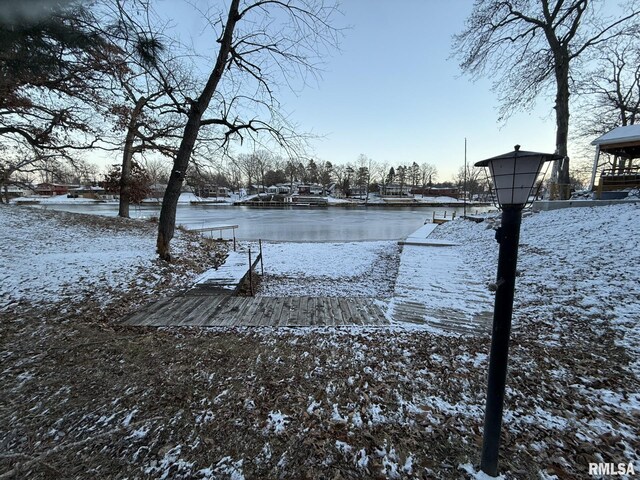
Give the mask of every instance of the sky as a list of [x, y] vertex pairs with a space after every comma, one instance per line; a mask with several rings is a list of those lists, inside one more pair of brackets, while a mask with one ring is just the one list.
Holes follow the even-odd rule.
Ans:
[[[337, 21], [347, 27], [338, 50], [326, 59], [321, 78], [298, 93], [283, 90], [278, 97], [283, 109], [302, 131], [312, 132], [319, 137], [312, 142], [312, 153], [320, 160], [335, 163], [355, 163], [360, 153], [389, 166], [427, 162], [437, 166], [440, 181], [449, 180], [464, 163], [466, 138], [468, 163], [474, 162], [510, 151], [517, 143], [525, 150], [553, 153], [555, 146], [555, 121], [550, 98], [541, 98], [533, 112], [515, 114], [504, 124], [498, 122], [498, 103], [489, 80], [472, 81], [461, 73], [456, 60], [451, 58], [452, 35], [461, 31], [472, 7], [471, 1], [404, 0], [400, 2], [381, 0], [344, 0], [341, 5], [342, 14]], [[177, 10], [172, 0], [160, 2], [159, 13], [172, 16], [176, 25], [185, 25], [192, 36], [202, 28], [202, 19], [189, 9]], [[196, 45], [205, 40], [195, 38]]]
[[468, 162], [473, 162], [513, 150], [514, 144], [521, 144], [524, 150], [551, 152], [555, 149], [554, 118], [542, 107], [531, 114], [516, 114], [505, 126], [497, 123], [497, 102], [489, 81], [473, 82], [462, 76], [456, 61], [450, 58], [452, 35], [461, 31], [473, 3], [468, 1], [406, 0], [400, 3], [380, 0], [367, 1], [353, 0], [343, 2], [344, 20], [352, 27], [345, 32], [340, 51], [329, 60], [322, 81], [317, 88], [305, 90], [301, 95], [288, 97], [284, 102], [297, 122], [327, 136], [315, 143], [315, 153], [322, 159], [338, 162], [354, 162], [361, 153], [381, 162], [387, 162], [392, 165], [429, 162], [437, 166], [440, 180], [448, 179], [463, 165], [466, 137]]

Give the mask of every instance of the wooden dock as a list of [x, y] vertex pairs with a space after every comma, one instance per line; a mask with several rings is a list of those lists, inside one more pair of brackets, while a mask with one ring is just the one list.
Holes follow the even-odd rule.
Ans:
[[217, 226], [202, 228], [196, 228], [188, 229], [188, 231], [198, 233], [205, 237], [208, 232], [211, 239], [213, 236], [213, 232], [218, 230], [219, 234], [218, 240], [222, 240], [223, 238], [222, 232], [225, 230], [232, 230], [233, 251], [236, 251], [236, 237], [235, 230], [240, 227], [237, 225], [217, 225]]
[[309, 296], [293, 297], [252, 297], [236, 295], [240, 287], [261, 258], [261, 252], [252, 264], [252, 270], [249, 269], [249, 256], [231, 251], [224, 264], [217, 269], [210, 270], [201, 275], [191, 289], [178, 295], [162, 299], [139, 310], [123, 323], [127, 325], [138, 326], [187, 326], [220, 327], [255, 326], [288, 327], [313, 327], [357, 325], [362, 326], [385, 326], [391, 323], [374, 298], [313, 297]]
[[[490, 295], [461, 256], [455, 244], [427, 239], [437, 225], [426, 224], [404, 241], [404, 249], [393, 296], [387, 305], [373, 298], [359, 297], [354, 298], [301, 296], [297, 297], [266, 297], [236, 296], [241, 286], [250, 276], [261, 256], [262, 248], [255, 261], [247, 254], [230, 252], [224, 264], [201, 275], [191, 289], [178, 295], [161, 299], [142, 308], [125, 321], [125, 325], [154, 327], [175, 326], [223, 327], [311, 327], [421, 325], [460, 334], [483, 334], [491, 330]], [[453, 277], [457, 280], [454, 289], [445, 289], [451, 282], [441, 283], [440, 279]], [[421, 279], [420, 285], [415, 284], [416, 278]]]
[[[234, 294], [238, 291], [247, 277], [249, 270], [249, 260], [248, 255], [235, 252], [229, 252], [224, 264], [218, 268], [209, 270], [202, 274], [196, 279], [194, 289], [198, 291], [224, 293]], [[253, 262], [254, 269], [259, 258]]]
[[437, 223], [425, 223], [424, 225], [410, 235], [404, 240], [398, 241], [399, 245], [428, 246], [455, 246], [459, 245], [458, 243], [436, 239], [430, 239], [429, 237], [439, 224]]
[[466, 259], [461, 246], [449, 246], [430, 244], [426, 238], [425, 242], [415, 246], [407, 242], [404, 246], [393, 296], [390, 307], [393, 313], [393, 319], [398, 322], [426, 324], [444, 331], [468, 334], [485, 334], [491, 331], [493, 304], [493, 295], [484, 284], [483, 278]]
[[312, 327], [356, 325], [383, 326], [391, 324], [383, 312], [375, 303], [374, 298], [303, 297], [244, 297], [221, 294], [207, 294], [191, 290], [181, 295], [165, 298], [138, 311], [123, 323], [134, 326], [189, 326], [212, 327], [262, 326], [281, 327]]
[[448, 216], [447, 217], [447, 212], [446, 210], [442, 213], [434, 211], [432, 215], [431, 223], [436, 224], [442, 224], [455, 219], [455, 211], [453, 212]]

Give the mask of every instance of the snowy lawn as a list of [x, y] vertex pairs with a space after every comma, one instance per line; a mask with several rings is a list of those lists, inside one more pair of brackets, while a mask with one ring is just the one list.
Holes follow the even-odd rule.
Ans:
[[[198, 271], [217, 264], [222, 259], [217, 247], [209, 246], [206, 252], [200, 250], [206, 245], [199, 237], [178, 231], [171, 247], [182, 260], [178, 265], [168, 265], [156, 260], [155, 241], [157, 227], [154, 223], [50, 211], [26, 207], [0, 206], [0, 259], [0, 310], [15, 302], [43, 303], [62, 302], [77, 302], [89, 297], [97, 303], [110, 304], [112, 292], [136, 291], [140, 293], [151, 293], [164, 283], [183, 286], [190, 278], [189, 272]], [[197, 249], [200, 253], [196, 259], [191, 253]]]
[[[0, 396], [0, 478], [321, 478], [393, 478], [466, 479], [478, 477], [489, 336], [439, 336], [427, 331], [354, 327], [343, 329], [158, 329], [120, 326], [118, 322], [136, 306], [130, 296], [151, 298], [147, 285], [118, 289], [97, 281], [91, 298], [68, 295], [43, 309], [38, 302], [30, 304], [25, 292], [21, 302], [5, 305], [1, 315], [0, 358], [4, 395]], [[638, 366], [638, 328], [640, 288], [640, 206], [623, 206], [551, 211], [530, 216], [523, 223], [516, 302], [500, 464], [505, 479], [588, 479], [589, 462], [632, 462], [640, 472], [640, 385]], [[464, 261], [478, 269], [479, 280], [494, 281], [497, 246], [488, 225], [457, 221], [438, 228], [434, 234], [463, 244]], [[47, 241], [59, 229], [76, 229], [76, 215], [40, 217], [38, 212], [0, 209], [14, 233], [2, 234], [13, 241], [34, 222], [42, 232], [30, 245], [31, 252], [51, 253]], [[363, 261], [354, 246], [328, 247], [328, 252], [362, 276], [384, 255], [395, 256], [393, 245], [382, 242], [379, 246], [361, 244]], [[314, 257], [314, 244], [273, 246], [271, 258], [291, 258], [292, 262], [265, 264], [266, 271], [293, 277], [299, 273], [294, 260]], [[196, 258], [205, 257], [203, 245], [181, 249], [187, 266], [176, 267], [176, 278], [194, 278]], [[317, 269], [338, 282], [337, 295], [347, 282], [323, 263]], [[99, 236], [119, 238], [117, 222], [110, 228], [106, 222]], [[145, 267], [154, 278], [158, 267], [149, 256]], [[166, 293], [169, 282], [153, 283], [156, 294]], [[134, 256], [128, 258], [133, 270], [146, 261]], [[7, 211], [24, 214], [24, 221], [7, 217]], [[13, 253], [3, 247], [2, 266]], [[20, 288], [28, 293], [28, 278]]]
[[[622, 346], [634, 362], [629, 366], [640, 376], [640, 204], [626, 204], [617, 206], [586, 208], [576, 208], [537, 213], [523, 219], [520, 243], [514, 312], [514, 327], [516, 331], [537, 328], [540, 340], [551, 346], [561, 347], [564, 341], [576, 341], [588, 331], [598, 336], [613, 335], [616, 345]], [[485, 223], [478, 224], [456, 220], [433, 231], [432, 238], [457, 239], [463, 246], [461, 255], [477, 276], [486, 283], [495, 281], [498, 245], [494, 239], [495, 232]]]
[[358, 296], [384, 298], [392, 295], [398, 268], [400, 251], [396, 242], [371, 242], [329, 243], [263, 243], [263, 253], [265, 272], [258, 294], [265, 296], [331, 296], [354, 297]]

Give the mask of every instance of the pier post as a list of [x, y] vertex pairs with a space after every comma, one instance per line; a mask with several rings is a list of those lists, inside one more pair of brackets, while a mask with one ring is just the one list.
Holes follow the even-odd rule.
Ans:
[[249, 264], [249, 277], [250, 295], [252, 296], [254, 295], [253, 290], [252, 266], [252, 260], [251, 249], [250, 246], [248, 250]]
[[260, 259], [261, 271], [261, 275], [264, 276], [263, 256], [262, 246], [262, 242], [260, 238], [259, 240], [259, 251]]

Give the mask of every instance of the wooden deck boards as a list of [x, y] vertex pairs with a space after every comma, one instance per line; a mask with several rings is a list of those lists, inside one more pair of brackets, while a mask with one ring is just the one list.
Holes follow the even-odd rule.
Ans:
[[384, 325], [389, 324], [380, 308], [369, 298], [303, 297], [239, 297], [220, 294], [200, 295], [189, 295], [188, 293], [158, 301], [140, 310], [124, 322], [128, 325], [149, 326], [270, 326], [284, 327], [301, 326]]
[[[272, 327], [374, 326], [387, 326], [391, 323], [373, 298], [301, 297], [241, 297], [215, 293], [194, 296], [187, 294], [164, 298], [138, 311], [124, 322], [128, 325], [158, 327], [163, 326]], [[429, 311], [424, 305], [414, 302], [404, 301], [396, 304], [393, 314], [394, 323], [402, 323], [424, 325], [428, 324], [445, 330], [465, 334], [485, 333], [491, 329], [492, 318], [489, 313], [477, 316], [471, 319], [454, 310], [440, 311]]]

